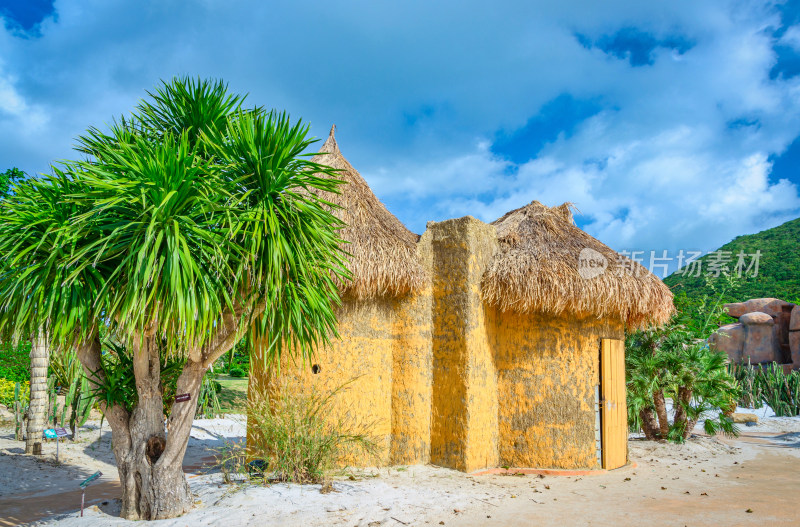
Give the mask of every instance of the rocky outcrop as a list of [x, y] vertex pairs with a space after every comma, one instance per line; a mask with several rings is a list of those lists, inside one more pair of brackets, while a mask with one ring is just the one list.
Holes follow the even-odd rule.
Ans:
[[740, 303], [730, 303], [724, 305], [725, 310], [730, 316], [738, 319], [745, 314], [758, 312], [765, 313], [774, 318], [780, 316], [787, 306], [790, 310], [794, 304], [775, 298], [762, 298], [760, 299], [753, 299]]
[[712, 348], [726, 353], [731, 362], [756, 364], [776, 362], [780, 364], [790, 364], [795, 369], [800, 369], [800, 306], [775, 298], [761, 298], [739, 303], [726, 304], [725, 309], [730, 316], [739, 319], [738, 323], [721, 326], [709, 339], [709, 344]]
[[752, 312], [742, 315], [739, 319], [740, 323], [744, 328], [744, 338], [742, 356], [743, 361], [748, 361], [751, 363], [771, 362], [776, 360], [774, 335], [773, 328], [775, 324], [773, 317], [766, 313], [762, 312]]
[[713, 348], [726, 353], [732, 362], [741, 363], [744, 344], [744, 329], [743, 325], [739, 323], [725, 325], [721, 327], [709, 337], [709, 345]]

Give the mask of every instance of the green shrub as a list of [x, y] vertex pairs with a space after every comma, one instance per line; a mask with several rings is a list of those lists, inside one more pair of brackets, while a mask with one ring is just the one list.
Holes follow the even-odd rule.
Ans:
[[0, 344], [0, 378], [18, 382], [30, 381], [30, 342], [20, 342], [15, 346], [10, 342], [4, 342]]
[[348, 417], [333, 418], [332, 403], [335, 395], [347, 387], [347, 383], [326, 394], [296, 394], [290, 389], [282, 389], [280, 397], [271, 401], [264, 398], [249, 401], [247, 414], [253, 441], [248, 441], [246, 459], [253, 460], [248, 464], [242, 464], [244, 453], [239, 451], [236, 465], [240, 468], [251, 466], [254, 462], [259, 464], [258, 471], [263, 479], [301, 483], [321, 483], [343, 454], [350, 452], [364, 452], [377, 458], [378, 452], [377, 444], [366, 431], [372, 428], [376, 423], [359, 423]]
[[222, 410], [218, 395], [222, 388], [221, 384], [215, 380], [216, 376], [211, 370], [204, 375], [198, 397], [198, 402], [197, 415], [208, 418], [212, 418], [222, 414]]
[[7, 379], [0, 378], [0, 403], [10, 408], [12, 408], [15, 398], [15, 387], [18, 383], [20, 386], [20, 398], [25, 406], [29, 398], [29, 381], [19, 382]]
[[234, 367], [230, 369], [229, 375], [232, 377], [242, 378], [247, 376], [247, 372], [243, 369], [238, 367]]

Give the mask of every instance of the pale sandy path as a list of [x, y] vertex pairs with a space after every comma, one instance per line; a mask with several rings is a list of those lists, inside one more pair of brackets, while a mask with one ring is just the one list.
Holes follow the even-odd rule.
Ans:
[[[473, 476], [426, 465], [375, 470], [376, 477], [340, 478], [334, 484], [336, 492], [321, 495], [318, 486], [279, 485], [241, 488], [219, 484], [219, 475], [205, 475], [189, 479], [198, 500], [196, 508], [182, 518], [155, 523], [159, 525], [182, 526], [296, 525], [311, 526], [336, 525], [458, 525], [539, 525], [563, 527], [573, 525], [619, 526], [800, 525], [800, 419], [765, 421], [759, 427], [743, 429], [745, 435], [736, 440], [699, 437], [682, 446], [631, 440], [631, 457], [638, 466], [591, 477]], [[40, 469], [59, 482], [33, 496], [0, 492], [0, 523], [4, 515], [4, 503], [32, 515], [47, 501], [46, 525], [139, 525], [116, 518], [117, 503], [107, 495], [97, 498], [108, 502], [105, 506], [90, 508], [83, 520], [74, 514], [51, 516], [59, 506], [69, 508], [76, 495], [58, 492], [59, 485], [75, 486], [76, 465]], [[236, 433], [236, 425], [228, 423], [220, 434], [217, 422], [199, 422], [189, 452], [190, 463], [208, 455], [207, 447], [224, 442], [223, 435]], [[0, 483], [4, 482], [8, 468], [23, 476], [32, 470], [24, 456], [0, 456]], [[114, 491], [113, 483], [105, 483], [90, 490], [97, 493]], [[88, 463], [82, 452], [76, 452], [73, 463]], [[104, 456], [94, 451], [92, 459], [100, 463]], [[103, 474], [116, 475], [109, 464]], [[6, 448], [0, 439], [0, 452]]]

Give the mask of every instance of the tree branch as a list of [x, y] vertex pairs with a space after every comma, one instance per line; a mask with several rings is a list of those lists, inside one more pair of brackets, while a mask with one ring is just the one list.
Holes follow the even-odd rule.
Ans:
[[[77, 356], [83, 367], [88, 380], [96, 385], [102, 385], [105, 381], [105, 374], [102, 368], [101, 357], [101, 343], [96, 328], [89, 332], [87, 339], [77, 345]], [[109, 407], [105, 401], [100, 400], [99, 404], [102, 411], [112, 428], [127, 427], [130, 416], [129, 412], [123, 407], [116, 404]]]
[[[203, 360], [202, 365], [204, 369], [208, 368], [221, 356], [232, 348], [244, 335], [249, 326], [240, 324], [241, 317], [245, 313], [247, 308], [237, 309], [232, 313], [226, 313], [223, 317], [223, 322], [217, 335], [211, 344], [202, 353]], [[256, 317], [262, 314], [266, 308], [266, 302], [258, 302], [249, 313], [250, 318]]]

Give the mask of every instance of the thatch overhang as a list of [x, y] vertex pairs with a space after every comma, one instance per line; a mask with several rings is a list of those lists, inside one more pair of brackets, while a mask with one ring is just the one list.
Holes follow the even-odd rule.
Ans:
[[620, 255], [576, 226], [572, 218], [572, 206], [568, 203], [552, 208], [534, 201], [524, 207], [511, 211], [492, 223], [496, 228], [501, 247], [482, 278], [482, 293], [485, 301], [504, 311], [549, 313], [555, 315], [566, 313], [579, 317], [592, 316], [622, 320], [630, 328], [639, 328], [652, 324], [662, 324], [668, 321], [674, 310], [672, 293], [662, 281], [640, 264]]
[[347, 225], [338, 234], [347, 243], [342, 247], [350, 255], [347, 259], [352, 279], [340, 285], [342, 295], [362, 299], [390, 296], [402, 296], [418, 290], [422, 285], [425, 273], [417, 255], [416, 245], [420, 236], [407, 229], [399, 219], [395, 217], [375, 195], [361, 175], [345, 158], [340, 151], [334, 135], [335, 124], [331, 129], [329, 136], [312, 161], [338, 169], [337, 178], [346, 182], [339, 188], [340, 194], [321, 192], [320, 197], [339, 206], [333, 213]]

